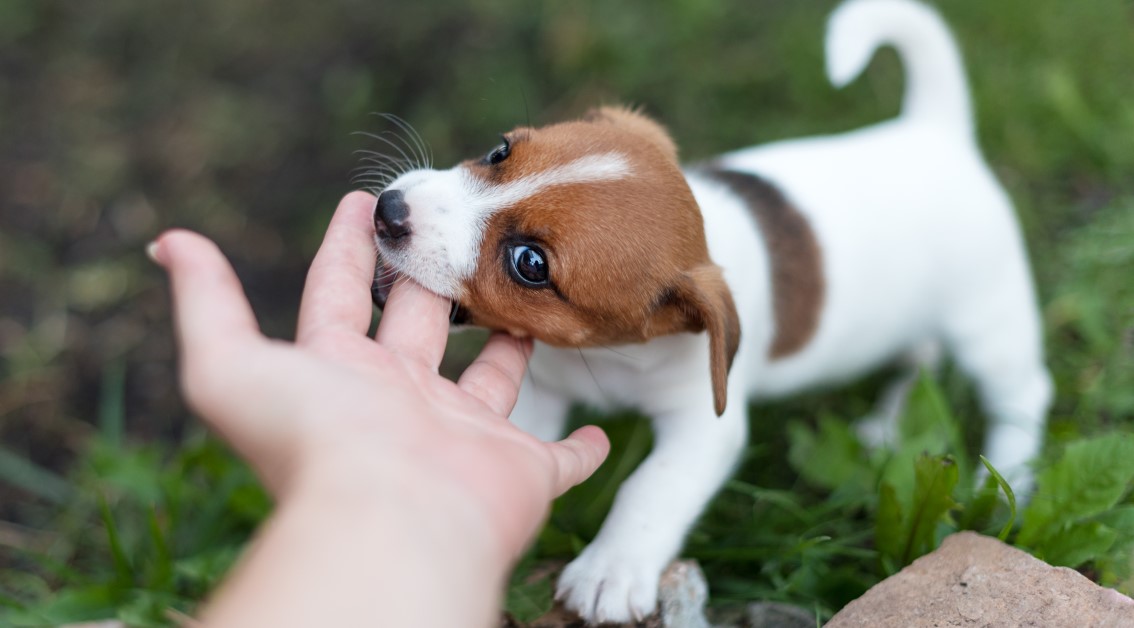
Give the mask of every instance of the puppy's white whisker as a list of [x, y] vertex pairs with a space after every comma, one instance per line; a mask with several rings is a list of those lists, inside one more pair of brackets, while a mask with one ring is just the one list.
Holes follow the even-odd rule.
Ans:
[[395, 150], [406, 164], [414, 164], [415, 162], [405, 151], [402, 147], [381, 135], [367, 132], [357, 132], [357, 133], [386, 144]]
[[353, 178], [352, 181], [357, 182], [363, 182], [374, 185], [388, 186], [390, 182], [396, 178], [391, 175], [379, 175], [371, 174], [369, 175], [363, 175]]
[[363, 164], [352, 169], [353, 172], [364, 170], [379, 170], [398, 171], [393, 164], [391, 164], [387, 161], [378, 160], [373, 158], [365, 157], [360, 160]]
[[[372, 112], [371, 115], [380, 117], [386, 121], [395, 125], [399, 131], [407, 135], [404, 139], [400, 134], [387, 131], [383, 133], [393, 135], [407, 146], [415, 156], [424, 155], [424, 151], [420, 150], [422, 144], [420, 137], [409, 123], [395, 114], [384, 112]], [[418, 163], [424, 163], [424, 161], [414, 160]]]
[[372, 168], [376, 168], [387, 169], [393, 171], [398, 171], [397, 164], [393, 163], [388, 159], [378, 159], [371, 157], [364, 157], [359, 160], [368, 165], [360, 166], [355, 169]]
[[380, 166], [376, 167], [370, 167], [366, 172], [366, 174], [387, 176], [392, 180], [403, 174], [404, 170], [396, 169], [389, 166]]
[[366, 165], [361, 167], [372, 167], [376, 169], [384, 169], [399, 175], [407, 171], [412, 168], [411, 164], [406, 163], [396, 159], [387, 157], [381, 160], [367, 157], [359, 160]]
[[389, 168], [369, 168], [365, 170], [357, 172], [351, 176], [354, 179], [368, 178], [377, 180], [384, 179], [392, 180], [401, 175], [401, 173]]
[[372, 150], [364, 149], [358, 149], [352, 152], [355, 154], [359, 154], [385, 162], [394, 163], [403, 163], [401, 160], [388, 154]]
[[388, 140], [391, 144], [399, 147], [405, 155], [411, 166], [415, 168], [420, 168], [421, 162], [420, 156], [417, 152], [415, 147], [410, 144], [400, 133], [388, 130], [381, 133], [382, 136], [392, 138]]
[[409, 137], [418, 147], [423, 159], [423, 166], [426, 168], [432, 168], [433, 156], [428, 144], [410, 123], [394, 114], [382, 114], [384, 118], [400, 127], [406, 132]]
[[399, 141], [409, 152], [413, 160], [413, 163], [416, 168], [423, 168], [425, 163], [424, 154], [420, 152], [419, 147], [400, 133], [391, 131], [385, 131], [382, 135], [388, 135]]

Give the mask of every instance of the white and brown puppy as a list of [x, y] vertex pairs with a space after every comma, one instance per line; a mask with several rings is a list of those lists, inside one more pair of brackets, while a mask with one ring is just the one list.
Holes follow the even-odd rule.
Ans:
[[[687, 531], [731, 471], [746, 441], [746, 399], [769, 399], [853, 377], [898, 358], [930, 354], [926, 347], [943, 346], [978, 386], [992, 423], [985, 452], [997, 467], [1027, 482], [1025, 465], [1039, 450], [1051, 389], [1042, 354], [1040, 325], [1025, 249], [1009, 200], [978, 152], [960, 55], [940, 17], [922, 5], [904, 0], [853, 0], [835, 11], [827, 33], [828, 73], [837, 86], [858, 76], [880, 44], [895, 45], [909, 69], [904, 111], [898, 119], [843, 135], [789, 141], [742, 150], [682, 173], [674, 145], [662, 127], [634, 110], [601, 108], [574, 122], [514, 130], [488, 155], [443, 171], [420, 169], [404, 173], [382, 190], [376, 208], [377, 243], [384, 263], [455, 302], [458, 321], [538, 339], [513, 420], [540, 439], [559, 438], [570, 403], [638, 407], [652, 418], [657, 437], [653, 452], [624, 484], [599, 535], [562, 574], [557, 594], [568, 606], [590, 621], [626, 621], [654, 611], [659, 574], [680, 549]], [[889, 417], [867, 430], [881, 441], [895, 428]]]

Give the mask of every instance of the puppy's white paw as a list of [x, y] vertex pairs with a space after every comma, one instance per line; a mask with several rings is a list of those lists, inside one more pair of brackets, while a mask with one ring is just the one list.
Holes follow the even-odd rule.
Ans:
[[861, 418], [853, 424], [854, 430], [862, 444], [871, 449], [881, 449], [892, 446], [897, 439], [896, 421], [887, 416], [872, 414]]
[[556, 597], [568, 609], [576, 613], [590, 624], [607, 623], [625, 623], [642, 620], [657, 610], [658, 588], [662, 565], [622, 552], [605, 551], [592, 544], [567, 566], [559, 578]]

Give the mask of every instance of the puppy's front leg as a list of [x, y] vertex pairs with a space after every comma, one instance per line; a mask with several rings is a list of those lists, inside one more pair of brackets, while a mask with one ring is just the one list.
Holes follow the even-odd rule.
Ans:
[[509, 418], [520, 429], [544, 442], [551, 442], [562, 439], [570, 402], [565, 396], [537, 383], [532, 375], [528, 374], [523, 380], [517, 401]]
[[710, 499], [730, 474], [745, 444], [747, 428], [744, 397], [736, 393], [722, 418], [714, 416], [710, 400], [699, 406], [705, 410], [660, 416], [654, 419], [656, 443], [650, 455], [620, 488], [610, 513], [596, 538], [565, 570], [559, 580], [557, 596], [567, 607], [590, 622], [626, 622], [643, 618], [655, 611], [659, 578], [666, 565], [680, 550], [685, 536]]

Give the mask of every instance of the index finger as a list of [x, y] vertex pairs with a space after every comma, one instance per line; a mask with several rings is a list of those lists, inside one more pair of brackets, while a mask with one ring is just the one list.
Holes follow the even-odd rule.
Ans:
[[366, 192], [353, 192], [343, 198], [332, 218], [323, 241], [312, 263], [307, 276], [298, 321], [297, 342], [302, 342], [317, 330], [332, 326], [340, 326], [359, 334], [365, 334], [371, 322], [372, 304], [370, 289], [375, 274], [376, 256], [372, 224], [375, 198]]
[[392, 288], [383, 312], [375, 338], [377, 342], [392, 351], [424, 365], [431, 370], [436, 371], [443, 357], [449, 326], [450, 301], [431, 292], [407, 277], [399, 276]]

